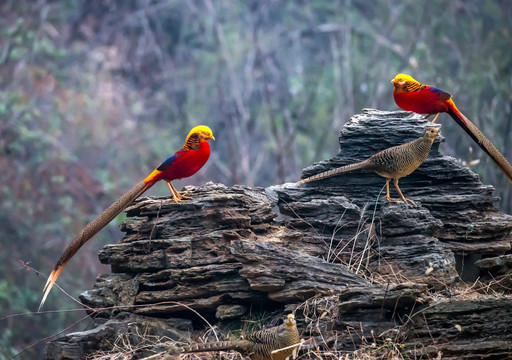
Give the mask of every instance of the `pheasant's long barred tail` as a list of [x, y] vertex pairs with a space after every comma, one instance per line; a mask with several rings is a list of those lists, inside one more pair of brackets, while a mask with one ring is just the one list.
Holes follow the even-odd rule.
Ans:
[[224, 351], [235, 350], [241, 352], [248, 352], [254, 344], [246, 340], [241, 340], [239, 341], [225, 341], [205, 343], [193, 344], [182, 348], [182, 352], [187, 353], [203, 352], [214, 351]]
[[348, 165], [330, 170], [320, 173], [299, 181], [296, 183], [299, 184], [315, 181], [338, 175], [338, 174], [359, 169], [365, 166], [366, 162], [367, 161], [365, 161], [357, 163]]
[[147, 190], [154, 184], [150, 183], [146, 183], [142, 181], [136, 185], [116, 201], [112, 204], [97, 217], [88, 224], [74, 239], [68, 246], [57, 262], [48, 279], [43, 290], [44, 294], [38, 309], [38, 313], [42, 308], [50, 291], [66, 265], [69, 261], [83, 245], [122, 211], [134, 200]]
[[467, 133], [494, 162], [505, 175], [512, 184], [512, 166], [509, 162], [504, 156], [495, 146], [469, 119], [459, 112], [449, 111], [448, 113]]
[[293, 314], [289, 314], [282, 325], [250, 333], [245, 340], [235, 341], [228, 341], [198, 344], [191, 345], [183, 348], [183, 352], [187, 353], [194, 352], [212, 351], [235, 350], [249, 356], [253, 360], [284, 360], [293, 355], [300, 345], [300, 337]]

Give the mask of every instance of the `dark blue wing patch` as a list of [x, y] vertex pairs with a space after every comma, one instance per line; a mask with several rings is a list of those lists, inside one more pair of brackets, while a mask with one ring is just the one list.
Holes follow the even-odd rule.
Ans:
[[448, 100], [451, 98], [451, 94], [443, 90], [433, 87], [431, 87], [432, 90], [438, 94], [440, 100], [444, 100], [442, 101]]
[[168, 158], [157, 167], [157, 170], [164, 172], [169, 169], [169, 168], [173, 163], [179, 156], [179, 154], [177, 153]]

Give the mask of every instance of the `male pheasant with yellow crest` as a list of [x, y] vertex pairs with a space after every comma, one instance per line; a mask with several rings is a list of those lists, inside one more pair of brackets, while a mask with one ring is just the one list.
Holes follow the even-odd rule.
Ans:
[[180, 194], [172, 184], [171, 181], [191, 176], [201, 169], [208, 159], [210, 155], [210, 148], [208, 142], [210, 139], [215, 140], [210, 128], [204, 125], [200, 125], [193, 128], [186, 137], [185, 144], [181, 149], [162, 163], [148, 176], [121, 197], [87, 225], [74, 239], [68, 246], [62, 254], [50, 275], [43, 290], [44, 294], [38, 310], [40, 311], [51, 289], [64, 268], [70, 260], [83, 245], [122, 211], [133, 201], [154, 185], [158, 180], [163, 180], [167, 183], [174, 201], [178, 203], [186, 199], [191, 199], [184, 194]]
[[434, 123], [439, 115], [444, 112], [448, 113], [481, 148], [488, 155], [512, 183], [512, 166], [503, 155], [468, 118], [463, 115], [458, 109], [452, 99], [451, 94], [444, 91], [428, 85], [422, 84], [409, 75], [405, 74], [399, 74], [391, 81], [394, 87], [393, 93], [396, 104], [401, 108], [405, 110], [427, 115], [427, 117], [435, 114]]

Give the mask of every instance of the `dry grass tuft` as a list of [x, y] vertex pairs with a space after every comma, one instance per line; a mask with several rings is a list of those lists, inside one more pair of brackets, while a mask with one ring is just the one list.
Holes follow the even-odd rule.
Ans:
[[[119, 335], [113, 343], [111, 344], [112, 348], [110, 351], [100, 351], [86, 358], [89, 360], [124, 360], [139, 359], [143, 356], [147, 355], [149, 356], [144, 358], [150, 360], [155, 354], [152, 349], [156, 347], [168, 346], [170, 348], [175, 348], [181, 345], [169, 338], [164, 336], [155, 336], [147, 333], [146, 329], [141, 333], [138, 327], [135, 327], [133, 332]], [[149, 353], [153, 353], [152, 355], [148, 355]]]

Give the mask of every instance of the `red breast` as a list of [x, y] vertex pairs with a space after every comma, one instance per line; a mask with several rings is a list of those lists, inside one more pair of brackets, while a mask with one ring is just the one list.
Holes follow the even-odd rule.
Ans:
[[203, 167], [209, 158], [210, 154], [210, 147], [208, 142], [204, 140], [200, 142], [198, 148], [185, 151], [180, 150], [178, 153], [183, 152], [173, 163], [170, 168], [160, 174], [159, 178], [168, 181], [184, 178], [191, 176]]
[[421, 114], [434, 114], [442, 112], [447, 112], [449, 107], [448, 101], [440, 100], [437, 93], [430, 88], [430, 86], [425, 86], [422, 90], [416, 91], [408, 92], [395, 88], [393, 93], [396, 104], [401, 108], [407, 111], [412, 111]]

